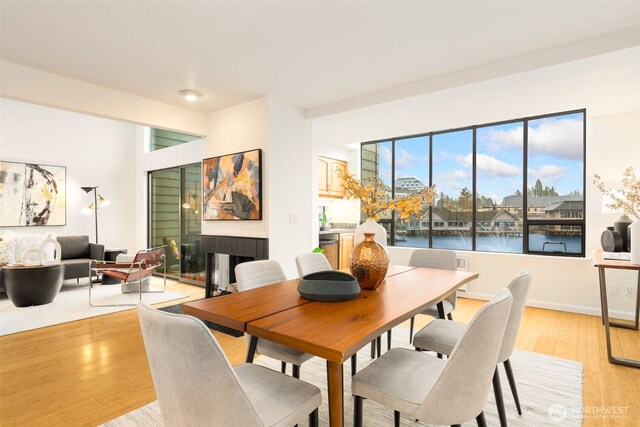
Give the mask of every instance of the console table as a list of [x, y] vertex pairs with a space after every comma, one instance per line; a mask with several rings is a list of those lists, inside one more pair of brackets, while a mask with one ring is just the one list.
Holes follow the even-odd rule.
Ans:
[[[640, 264], [633, 264], [629, 261], [621, 261], [604, 259], [602, 255], [602, 250], [596, 250], [592, 256], [593, 265], [598, 268], [602, 314], [605, 330], [607, 349], [607, 353], [609, 362], [633, 367], [640, 368], [640, 360], [635, 360], [612, 356], [610, 332], [610, 327], [615, 327], [635, 330], [639, 330], [640, 316]], [[608, 311], [608, 302], [606, 288], [606, 276], [605, 269], [617, 269], [632, 270], [636, 271], [638, 275], [636, 291], [637, 296], [635, 310], [635, 320], [634, 324], [615, 322], [610, 321]]]

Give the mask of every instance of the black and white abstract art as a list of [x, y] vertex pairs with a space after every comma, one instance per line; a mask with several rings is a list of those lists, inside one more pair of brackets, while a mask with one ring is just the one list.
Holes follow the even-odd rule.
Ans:
[[0, 161], [0, 226], [29, 226], [66, 225], [66, 167], [26, 163]]

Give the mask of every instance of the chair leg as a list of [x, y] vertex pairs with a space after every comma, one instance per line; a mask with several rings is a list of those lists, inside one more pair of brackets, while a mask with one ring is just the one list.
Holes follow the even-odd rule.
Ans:
[[391, 348], [392, 331], [391, 329], [387, 331], [387, 347], [389, 351]]
[[415, 316], [413, 316], [410, 320], [410, 327], [409, 342], [412, 343], [413, 332], [414, 328]]
[[453, 320], [452, 314], [450, 311], [447, 315], [448, 320]]
[[318, 427], [319, 423], [318, 408], [316, 408], [313, 412], [309, 414], [309, 426], [312, 427]]
[[300, 377], [300, 366], [298, 365], [292, 365], [292, 376], [297, 379], [301, 378]]
[[354, 396], [355, 400], [354, 401], [354, 427], [362, 427], [363, 423], [363, 419], [362, 415], [363, 409], [363, 398], [360, 396]]
[[510, 386], [515, 402], [517, 410], [519, 415], [522, 415], [522, 413], [518, 395], [515, 379], [511, 366], [509, 358], [504, 362], [504, 366]]
[[394, 411], [394, 427], [400, 427], [400, 412], [398, 411]]
[[497, 366], [494, 372], [493, 381], [493, 385], [497, 408], [501, 427], [507, 427], [507, 421], [506, 414], [502, 392], [501, 387], [499, 372]]
[[281, 371], [282, 373], [286, 373], [286, 364], [287, 366], [286, 362], [281, 362]]
[[476, 418], [476, 420], [478, 427], [487, 427], [487, 424], [483, 412], [481, 412]]
[[376, 340], [374, 338], [371, 343], [371, 359], [374, 359], [375, 357], [376, 344]]
[[381, 355], [381, 336], [378, 336], [376, 340], [376, 349], [377, 357], [379, 358]]
[[357, 363], [357, 353], [355, 353], [351, 358], [351, 374], [353, 377], [356, 373]]

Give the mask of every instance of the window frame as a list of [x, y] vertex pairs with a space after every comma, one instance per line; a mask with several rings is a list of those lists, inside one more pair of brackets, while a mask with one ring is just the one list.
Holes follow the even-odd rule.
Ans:
[[[506, 253], [513, 254], [515, 252], [487, 251], [480, 251], [476, 249], [477, 216], [477, 130], [486, 127], [506, 125], [516, 123], [521, 123], [523, 128], [522, 196], [522, 251], [514, 254], [569, 257], [585, 257], [586, 209], [586, 118], [586, 108], [551, 113], [462, 127], [367, 141], [360, 144], [360, 158], [362, 159], [363, 147], [367, 145], [391, 142], [391, 193], [394, 198], [396, 190], [395, 173], [396, 141], [415, 138], [427, 138], [429, 146], [429, 186], [433, 185], [433, 135], [472, 130], [472, 185], [471, 192], [472, 202], [470, 224], [471, 249], [455, 249], [462, 251], [473, 251], [495, 253]], [[578, 218], [540, 219], [529, 219], [528, 204], [528, 170], [529, 144], [528, 131], [530, 122], [547, 118], [563, 116], [582, 113], [582, 201], [583, 205], [582, 216]], [[570, 226], [579, 227], [581, 251], [573, 253], [564, 253], [529, 250], [529, 236], [530, 228], [538, 226]], [[391, 218], [378, 220], [389, 230], [390, 246], [396, 246], [396, 238], [395, 225], [396, 213], [392, 211]], [[433, 218], [433, 206], [428, 207], [428, 248], [433, 248], [433, 232], [436, 227]], [[426, 219], [421, 218], [419, 224]], [[361, 176], [362, 174], [362, 161], [361, 162]]]

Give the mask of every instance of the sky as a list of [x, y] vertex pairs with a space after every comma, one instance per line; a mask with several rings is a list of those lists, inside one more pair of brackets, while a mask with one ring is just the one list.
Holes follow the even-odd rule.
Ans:
[[[546, 186], [553, 186], [561, 196], [576, 190], [582, 191], [583, 174], [583, 113], [572, 114], [545, 118], [530, 121], [528, 131], [528, 187], [532, 187], [538, 178]], [[514, 194], [517, 189], [522, 190], [523, 146], [523, 122], [477, 128], [477, 191], [479, 195], [490, 197], [500, 204], [503, 197]], [[456, 198], [462, 188], [472, 188], [473, 134], [472, 129], [433, 135], [433, 182], [441, 192]], [[395, 151], [396, 177], [415, 176], [425, 184], [429, 184], [429, 142], [427, 136], [396, 140]], [[380, 174], [385, 183], [391, 184], [392, 142], [380, 143]]]

